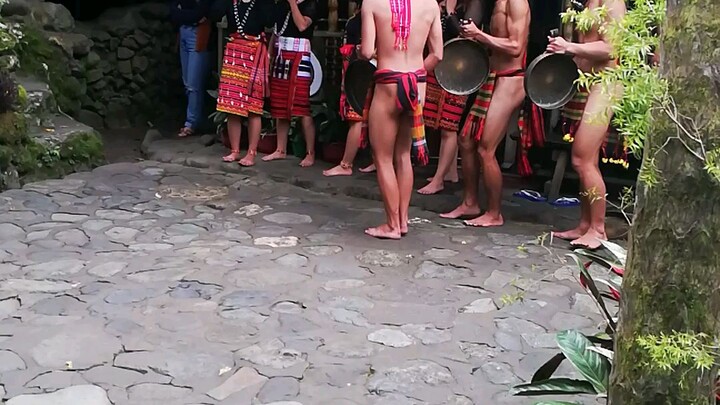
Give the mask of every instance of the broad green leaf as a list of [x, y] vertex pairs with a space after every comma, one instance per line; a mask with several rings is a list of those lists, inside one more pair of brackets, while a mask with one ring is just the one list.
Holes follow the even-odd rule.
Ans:
[[605, 304], [604, 300], [595, 283], [594, 280], [589, 272], [585, 267], [579, 257], [575, 254], [568, 254], [567, 256], [571, 257], [576, 263], [580, 271], [581, 275], [585, 277], [586, 285], [586, 291], [594, 298], [607, 322], [609, 327], [614, 331], [616, 330], [616, 323], [613, 319], [613, 316], [609, 312]]
[[587, 258], [601, 265], [609, 270], [612, 267], [623, 267], [625, 264], [615, 260], [612, 260], [597, 253], [586, 249], [576, 249], [572, 251], [577, 254]]
[[588, 381], [565, 378], [554, 378], [552, 379], [540, 381], [517, 385], [511, 389], [510, 394], [516, 396], [530, 396], [566, 394], [568, 395], [577, 394], [597, 394], [597, 392]]
[[617, 244], [607, 241], [600, 240], [601, 244], [613, 255], [616, 260], [623, 264], [621, 267], [625, 267], [626, 262], [627, 258], [627, 251], [621, 246]]
[[556, 338], [558, 345], [567, 358], [590, 384], [591, 383], [597, 393], [599, 394], [607, 392], [611, 363], [599, 354], [588, 349], [592, 344], [587, 338], [577, 331], [570, 330], [557, 333]]
[[532, 377], [531, 382], [541, 381], [550, 379], [554, 373], [565, 359], [565, 355], [563, 353], [559, 353], [554, 356], [536, 371]]
[[581, 404], [577, 402], [557, 401], [541, 401], [543, 402], [538, 402], [534, 404], [536, 405], [581, 405]]

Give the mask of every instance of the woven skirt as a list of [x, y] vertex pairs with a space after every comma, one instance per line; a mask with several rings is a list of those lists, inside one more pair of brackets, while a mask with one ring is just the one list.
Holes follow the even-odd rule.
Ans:
[[262, 115], [265, 96], [268, 61], [267, 60], [267, 48], [263, 38], [233, 36], [226, 45], [220, 77], [220, 82], [218, 91], [217, 110], [231, 114], [246, 117], [250, 114]]
[[457, 132], [469, 96], [460, 96], [451, 94], [441, 88], [433, 74], [429, 73], [427, 79], [427, 86], [425, 103], [424, 108], [424, 117], [425, 125], [430, 128]]
[[270, 87], [270, 105], [272, 118], [283, 119], [290, 119], [294, 117], [300, 117], [311, 116], [310, 101], [310, 87], [312, 79], [312, 70], [309, 41], [305, 39], [285, 38], [280, 37], [280, 45], [272, 64], [269, 83]]

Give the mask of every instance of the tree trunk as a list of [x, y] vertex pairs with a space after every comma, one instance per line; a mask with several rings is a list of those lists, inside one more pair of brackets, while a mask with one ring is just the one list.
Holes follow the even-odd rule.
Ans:
[[[636, 337], [676, 332], [704, 333], [712, 337], [720, 336], [720, 183], [712, 178], [704, 167], [705, 162], [689, 151], [702, 153], [698, 142], [687, 140], [685, 145], [676, 139], [679, 127], [664, 114], [656, 112], [652, 130], [646, 141], [643, 166], [648, 168], [653, 157], [657, 170], [657, 184], [651, 186], [639, 180], [634, 222], [632, 229], [627, 267], [624, 279], [620, 326], [616, 337], [615, 358], [609, 398], [612, 405], [685, 405], [714, 404], [714, 384], [718, 369], [702, 372], [692, 364], [684, 364], [669, 372], [663, 372], [651, 367], [649, 355], [636, 341]], [[716, 51], [720, 39], [720, 3], [716, 0], [667, 0], [667, 20], [662, 33], [661, 75], [668, 80], [671, 94], [680, 113], [693, 119], [706, 152], [720, 147], [720, 54]], [[683, 127], [690, 127], [690, 120], [684, 120]]]

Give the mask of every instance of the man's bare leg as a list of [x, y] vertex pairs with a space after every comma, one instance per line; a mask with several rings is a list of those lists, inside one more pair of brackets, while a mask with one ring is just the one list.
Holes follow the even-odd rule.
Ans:
[[[601, 245], [600, 240], [607, 240], [605, 229], [606, 197], [606, 187], [599, 168], [599, 153], [606, 136], [608, 127], [612, 114], [610, 107], [612, 100], [597, 84], [591, 91], [583, 115], [582, 122], [577, 132], [573, 146], [571, 160], [574, 168], [580, 178], [582, 210], [580, 226], [574, 230], [554, 236], [576, 236], [577, 232], [582, 234], [571, 240], [571, 244], [595, 249]], [[621, 94], [622, 88], [618, 86], [613, 90]]]
[[413, 186], [414, 179], [413, 170], [411, 159], [412, 137], [411, 133], [412, 121], [411, 117], [405, 116], [401, 116], [399, 125], [398, 134], [395, 142], [394, 151], [394, 167], [399, 190], [399, 207], [400, 227], [401, 235], [407, 234], [408, 230], [409, 213], [409, 209]]
[[504, 220], [501, 214], [502, 186], [503, 179], [501, 170], [496, 157], [496, 151], [507, 131], [509, 121], [524, 99], [523, 78], [516, 78], [501, 78], [497, 80], [496, 87], [489, 107], [486, 116], [485, 124], [478, 150], [482, 167], [484, 187], [487, 195], [487, 208], [485, 213], [479, 217], [465, 222], [468, 226], [485, 227], [500, 226], [504, 224]]
[[231, 147], [231, 153], [223, 157], [223, 162], [234, 162], [239, 158], [240, 154], [240, 146], [242, 127], [242, 118], [236, 115], [228, 114], [227, 128], [229, 140]]
[[239, 165], [247, 167], [255, 165], [255, 161], [260, 135], [262, 125], [261, 116], [256, 114], [250, 114], [248, 118], [248, 129], [249, 145], [247, 154], [239, 161]]
[[463, 191], [463, 200], [461, 204], [451, 212], [440, 214], [440, 217], [448, 219], [455, 219], [465, 217], [478, 216], [481, 212], [478, 201], [479, 164], [477, 152], [477, 143], [472, 135], [459, 137], [459, 149], [462, 161], [461, 168], [464, 186]]
[[458, 150], [457, 133], [446, 130], [441, 130], [440, 154], [437, 169], [435, 175], [430, 179], [430, 183], [418, 190], [418, 193], [427, 195], [432, 194], [436, 194], [444, 189], [444, 182], [447, 180], [457, 182], [458, 178], [457, 167], [457, 158]]
[[277, 144], [276, 151], [271, 154], [266, 156], [261, 159], [264, 161], [271, 161], [276, 160], [285, 159], [287, 155], [287, 149], [288, 137], [290, 125], [290, 121], [286, 119], [277, 119], [276, 124], [276, 136]]
[[370, 108], [369, 127], [369, 135], [376, 167], [379, 186], [385, 208], [387, 219], [386, 223], [380, 226], [366, 229], [365, 233], [376, 238], [391, 239], [401, 239], [400, 208], [400, 192], [394, 166], [394, 150], [399, 127], [399, 117], [396, 111], [396, 104], [390, 90], [381, 85], [376, 85], [375, 95]]
[[301, 161], [300, 166], [303, 167], [309, 167], [314, 165], [315, 159], [315, 126], [313, 116], [301, 117], [301, 122], [306, 143], [306, 147], [307, 153], [305, 158]]
[[349, 128], [343, 157], [341, 163], [331, 169], [323, 171], [323, 175], [328, 177], [337, 176], [347, 176], [352, 175], [353, 170], [352, 169], [354, 160], [360, 147], [361, 139], [362, 122], [351, 122]]

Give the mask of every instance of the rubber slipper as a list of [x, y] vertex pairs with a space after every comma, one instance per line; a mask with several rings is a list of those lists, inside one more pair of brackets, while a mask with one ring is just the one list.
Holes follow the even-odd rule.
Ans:
[[533, 190], [521, 190], [514, 193], [513, 196], [520, 198], [533, 202], [544, 202], [548, 200], [538, 192]]
[[571, 207], [580, 205], [580, 200], [577, 198], [561, 197], [549, 203], [552, 205], [558, 207]]

